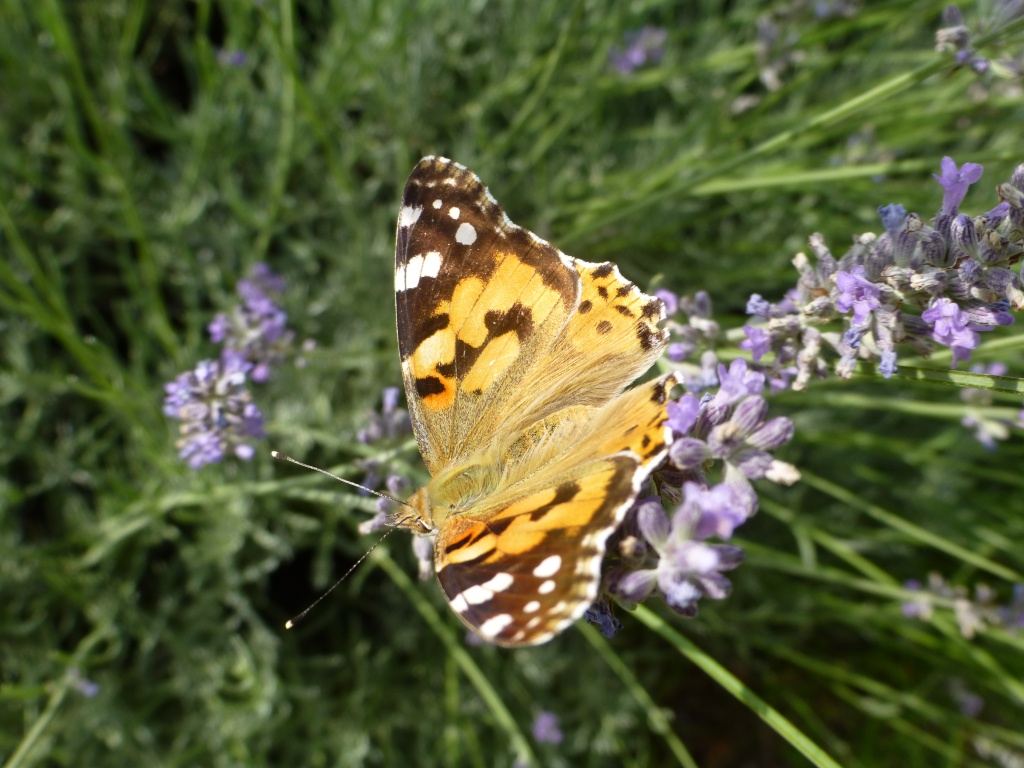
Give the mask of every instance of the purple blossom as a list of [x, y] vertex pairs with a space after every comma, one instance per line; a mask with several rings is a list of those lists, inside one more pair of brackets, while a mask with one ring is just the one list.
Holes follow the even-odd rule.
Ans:
[[283, 360], [295, 336], [287, 327], [287, 314], [278, 307], [273, 297], [283, 292], [285, 285], [283, 278], [273, 273], [266, 264], [258, 263], [251, 269], [249, 278], [238, 281], [237, 292], [243, 302], [229, 313], [219, 313], [207, 327], [213, 342], [224, 344], [223, 357], [236, 356], [251, 363], [253, 367], [248, 376], [257, 383], [269, 380], [272, 365]]
[[264, 437], [262, 414], [252, 402], [247, 386], [247, 375], [252, 368], [251, 364], [237, 358], [216, 361], [208, 360], [201, 361], [194, 370], [181, 374], [172, 382], [166, 385], [163, 412], [169, 417], [180, 421], [179, 456], [187, 462], [191, 468], [197, 469], [206, 464], [220, 462], [229, 451], [242, 460], [252, 459], [254, 449], [247, 439]]
[[613, 614], [607, 598], [602, 597], [590, 606], [584, 614], [585, 619], [590, 623], [597, 625], [598, 629], [604, 637], [609, 638], [613, 637], [621, 628], [622, 624]]
[[558, 717], [554, 713], [547, 711], [541, 711], [536, 716], [532, 725], [532, 730], [533, 738], [539, 743], [551, 744], [555, 745], [560, 744], [563, 740], [564, 736], [560, 728], [560, 722]]
[[758, 316], [768, 320], [771, 310], [771, 304], [759, 294], [755, 293], [749, 297], [746, 307], [746, 311], [747, 315]]
[[221, 49], [217, 51], [216, 57], [219, 64], [223, 66], [239, 67], [244, 66], [247, 61], [247, 56], [245, 52], [240, 50], [231, 50]]
[[897, 230], [902, 225], [906, 218], [907, 212], [904, 206], [892, 203], [887, 205], [878, 207], [878, 211], [884, 228], [891, 234]]
[[866, 268], [862, 265], [856, 265], [849, 271], [839, 271], [836, 275], [836, 285], [840, 292], [835, 302], [837, 309], [841, 312], [846, 313], [853, 309], [854, 313], [852, 322], [854, 326], [861, 326], [866, 323], [871, 312], [879, 308], [881, 291], [880, 287], [869, 280], [865, 277]]
[[674, 362], [684, 362], [694, 350], [694, 345], [686, 342], [673, 342], [668, 345], [666, 353], [667, 358]]
[[663, 55], [667, 34], [666, 29], [650, 26], [646, 26], [640, 29], [626, 32], [624, 39], [625, 47], [613, 47], [609, 53], [609, 63], [612, 68], [623, 75], [627, 75], [648, 64], [656, 64], [660, 62]]
[[75, 667], [68, 668], [68, 678], [71, 686], [80, 694], [86, 698], [93, 698], [98, 695], [101, 689], [99, 684], [82, 676], [80, 670]]
[[739, 348], [750, 352], [754, 361], [757, 362], [766, 354], [770, 351], [770, 343], [771, 339], [768, 333], [762, 328], [748, 325], [744, 325], [743, 330], [748, 338], [740, 342]]
[[411, 432], [411, 423], [409, 415], [405, 409], [398, 407], [400, 392], [398, 387], [386, 387], [382, 393], [382, 406], [380, 412], [371, 412], [367, 418], [367, 425], [357, 433], [357, 438], [361, 443], [370, 444], [383, 440], [392, 440], [405, 436]]
[[657, 588], [671, 608], [682, 615], [693, 616], [696, 612], [696, 602], [702, 595], [716, 600], [727, 597], [732, 585], [722, 573], [735, 567], [742, 561], [742, 549], [729, 545], [708, 545], [698, 538], [715, 530], [717, 525], [701, 524], [702, 517], [714, 518], [716, 524], [732, 512], [726, 495], [719, 492], [707, 492], [695, 483], [686, 483], [683, 489], [685, 502], [675, 511], [671, 524], [659, 502], [647, 502], [637, 507], [636, 518], [640, 532], [659, 556], [656, 565], [622, 574], [613, 583], [612, 590], [626, 600], [636, 602], [645, 599]]
[[665, 304], [666, 316], [671, 317], [677, 313], [679, 309], [679, 299], [676, 294], [669, 290], [662, 288], [655, 291], [655, 296], [661, 300]]
[[983, 166], [975, 163], [966, 163], [959, 169], [953, 159], [947, 156], [941, 160], [941, 175], [933, 174], [934, 178], [942, 185], [945, 191], [942, 202], [941, 213], [949, 217], [956, 214], [970, 186], [978, 181], [983, 173]]
[[685, 435], [689, 433], [697, 419], [700, 409], [700, 401], [694, 394], [686, 393], [676, 401], [667, 404], [666, 409], [668, 416], [668, 426], [679, 435]]
[[713, 400], [714, 406], [719, 407], [734, 404], [744, 397], [751, 395], [758, 395], [763, 391], [765, 383], [765, 377], [763, 373], [749, 369], [745, 360], [737, 359], [732, 361], [728, 369], [722, 364], [718, 364], [719, 389]]
[[884, 378], [889, 379], [896, 373], [898, 369], [896, 364], [897, 356], [895, 351], [889, 350], [881, 353], [878, 370]]
[[954, 302], [946, 297], [940, 297], [933, 300], [928, 308], [921, 315], [921, 319], [932, 326], [932, 338], [937, 342], [951, 348], [953, 352], [953, 367], [961, 360], [970, 360], [971, 350], [976, 348], [979, 342], [978, 333], [970, 328], [970, 315]]

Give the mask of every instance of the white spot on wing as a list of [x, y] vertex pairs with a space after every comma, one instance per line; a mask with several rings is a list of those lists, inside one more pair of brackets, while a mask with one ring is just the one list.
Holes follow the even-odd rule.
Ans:
[[486, 637], [491, 638], [495, 637], [504, 629], [512, 623], [513, 620], [510, 614], [499, 614], [490, 618], [481, 624], [479, 628], [479, 632]]
[[533, 613], [537, 611], [540, 607], [540, 601], [531, 601], [522, 608], [525, 613]]
[[500, 592], [506, 590], [514, 581], [513, 577], [507, 573], [497, 573], [494, 577], [480, 586], [493, 592]]
[[537, 590], [539, 594], [548, 594], [555, 590], [556, 584], [553, 580], [548, 580], [542, 583], [541, 583]]
[[[424, 254], [419, 254], [410, 258], [406, 266], [396, 271], [396, 290], [406, 290], [415, 288], [424, 277], [436, 278], [439, 273], [442, 262], [441, 254], [435, 251]], [[399, 277], [401, 274], [401, 282]]]
[[453, 608], [458, 612], [462, 612], [457, 606], [479, 605], [494, 599], [495, 593], [504, 591], [513, 583], [514, 579], [509, 573], [498, 573], [489, 580], [483, 584], [471, 586], [455, 596], [451, 601]]
[[478, 605], [488, 601], [493, 598], [494, 594], [491, 590], [486, 589], [479, 585], [473, 585], [456, 596], [456, 599], [461, 598], [470, 605]]
[[458, 220], [460, 216], [461, 212], [458, 207], [453, 206], [449, 211], [450, 217], [454, 220]]
[[439, 197], [437, 200], [436, 198], [431, 206], [435, 209], [440, 209], [443, 205], [442, 201]]
[[532, 572], [535, 577], [542, 578], [547, 578], [557, 573], [561, 566], [562, 560], [559, 555], [551, 555], [535, 567]]
[[400, 211], [399, 218], [399, 227], [403, 228], [408, 227], [415, 223], [422, 213], [422, 207], [403, 206]]
[[449, 602], [454, 610], [460, 614], [466, 612], [468, 609], [468, 603], [461, 593], [459, 594]]
[[468, 246], [473, 244], [477, 238], [477, 233], [475, 228], [467, 222], [463, 222], [458, 228], [456, 232], [455, 239], [458, 243]]

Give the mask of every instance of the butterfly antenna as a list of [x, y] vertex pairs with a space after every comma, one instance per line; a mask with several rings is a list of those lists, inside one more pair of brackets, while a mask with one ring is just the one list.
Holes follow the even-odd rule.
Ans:
[[[375, 543], [338, 579], [322, 594], [302, 612], [285, 623], [285, 629], [291, 629], [311, 611], [315, 607], [335, 590], [369, 555], [395, 530], [410, 518], [404, 518], [392, 524], [390, 528], [381, 536], [379, 540]], [[298, 462], [294, 462], [303, 466], [307, 466]], [[309, 467], [315, 469], [315, 467]]]
[[[337, 588], [394, 530], [413, 518], [409, 516], [388, 524], [392, 526], [338, 579], [322, 594], [302, 612], [285, 623], [285, 629], [291, 629], [301, 620], [317, 605]], [[341, 482], [368, 492], [382, 498], [390, 500], [407, 507], [412, 508], [412, 506], [406, 502], [386, 494], [368, 488], [352, 481], [340, 477], [326, 470], [299, 461], [289, 456], [276, 451], [270, 451], [273, 458], [289, 462], [305, 468], [319, 472]]]
[[345, 484], [352, 486], [382, 498], [387, 499], [404, 506], [413, 508], [408, 502], [401, 500], [387, 494], [366, 487], [358, 483], [340, 477], [324, 469], [301, 462], [289, 456], [276, 451], [270, 451], [273, 458], [289, 462], [294, 464], [323, 474]]

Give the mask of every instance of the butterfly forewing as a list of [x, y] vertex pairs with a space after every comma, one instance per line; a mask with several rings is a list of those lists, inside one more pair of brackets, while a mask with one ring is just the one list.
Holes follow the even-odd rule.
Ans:
[[399, 219], [396, 253], [396, 295], [398, 336], [405, 384], [418, 442], [431, 474], [456, 464], [485, 447], [499, 428], [501, 417], [522, 408], [522, 390], [515, 385], [525, 372], [538, 365], [577, 305], [581, 282], [570, 260], [551, 246], [511, 223], [478, 178], [463, 167], [442, 158], [426, 158], [417, 165], [407, 183]]

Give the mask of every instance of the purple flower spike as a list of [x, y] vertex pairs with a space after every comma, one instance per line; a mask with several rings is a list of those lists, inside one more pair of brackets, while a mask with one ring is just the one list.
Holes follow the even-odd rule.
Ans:
[[958, 169], [953, 159], [947, 156], [941, 160], [941, 175], [933, 174], [933, 177], [945, 188], [941, 211], [945, 216], [951, 216], [956, 214], [970, 186], [980, 180], [983, 173], [983, 166], [975, 163], [966, 163]]
[[180, 421], [179, 455], [194, 469], [220, 461], [229, 452], [244, 460], [252, 459], [255, 451], [248, 442], [248, 438], [260, 438], [264, 437], [262, 413], [251, 401], [251, 396], [246, 386], [248, 374], [252, 365], [238, 358], [217, 361], [207, 360], [199, 363], [195, 370], [182, 374], [165, 386], [166, 395], [163, 407], [164, 414]]

